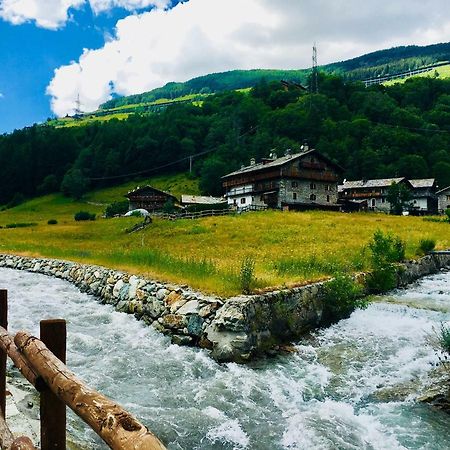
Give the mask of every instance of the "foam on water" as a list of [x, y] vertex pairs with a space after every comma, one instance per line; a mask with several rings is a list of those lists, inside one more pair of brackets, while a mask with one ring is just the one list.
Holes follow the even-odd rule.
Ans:
[[[396, 292], [389, 298], [390, 304], [376, 303], [327, 329], [316, 332], [312, 338], [297, 344], [298, 353], [258, 362], [250, 366], [218, 365], [202, 350], [171, 345], [169, 339], [126, 314], [118, 313], [110, 306], [100, 304], [68, 283], [36, 274], [0, 269], [0, 286], [8, 288], [10, 297], [10, 326], [11, 330], [26, 329], [37, 334], [39, 319], [61, 317], [68, 319], [68, 365], [87, 383], [120, 403], [138, 417], [172, 449], [391, 449], [414, 448], [449, 449], [448, 417], [412, 401], [426, 381], [428, 371], [437, 359], [434, 350], [427, 343], [427, 335], [442, 321], [450, 320], [449, 296], [450, 274], [441, 274], [426, 279], [409, 290]], [[70, 416], [70, 433], [88, 449], [107, 448], [77, 418]], [[425, 306], [440, 304], [439, 312], [407, 307], [403, 303], [423, 298]], [[388, 392], [407, 392], [400, 400]]]

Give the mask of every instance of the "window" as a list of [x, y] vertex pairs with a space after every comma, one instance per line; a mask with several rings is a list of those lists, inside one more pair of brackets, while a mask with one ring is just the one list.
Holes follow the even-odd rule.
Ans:
[[330, 189], [329, 190], [329, 185], [325, 185], [325, 191], [329, 191]]
[[297, 198], [297, 193], [294, 192], [293, 195], [293, 200], [296, 200]]
[[263, 202], [264, 200], [264, 198], [261, 194], [260, 199], [260, 201]]
[[245, 204], [246, 202], [246, 198], [241, 198], [240, 201], [241, 204]]
[[310, 188], [311, 190], [316, 189], [316, 184], [312, 182], [310, 184]]
[[298, 186], [298, 182], [296, 181], [292, 181], [292, 188], [297, 188]]
[[233, 199], [233, 204], [236, 205], [237, 204], [237, 200], [235, 199]]
[[450, 195], [447, 195], [447, 201], [450, 201]]
[[385, 198], [381, 198], [381, 203], [385, 203], [386, 199], [385, 201]]
[[252, 195], [252, 204], [255, 200], [255, 199]]
[[376, 205], [376, 199], [372, 199], [371, 201], [372, 207], [375, 207]]
[[310, 200], [313, 201], [317, 200], [316, 199], [316, 195], [315, 194], [311, 194], [310, 196]]
[[330, 203], [330, 195], [327, 195], [326, 199], [328, 203], [329, 201]]

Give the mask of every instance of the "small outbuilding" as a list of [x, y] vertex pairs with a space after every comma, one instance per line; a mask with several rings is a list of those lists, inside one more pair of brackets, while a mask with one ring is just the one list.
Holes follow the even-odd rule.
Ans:
[[171, 194], [160, 190], [148, 185], [142, 187], [138, 187], [124, 195], [129, 201], [129, 211], [137, 209], [144, 209], [150, 212], [161, 210], [169, 202], [176, 204], [178, 203], [178, 199]]
[[182, 206], [197, 206], [199, 205], [204, 206], [208, 206], [208, 205], [212, 206], [220, 204], [227, 203], [226, 199], [222, 197], [203, 196], [189, 195], [181, 195], [181, 202]]
[[450, 186], [440, 190], [436, 193], [438, 197], [438, 209], [439, 213], [443, 213], [448, 209], [450, 208]]

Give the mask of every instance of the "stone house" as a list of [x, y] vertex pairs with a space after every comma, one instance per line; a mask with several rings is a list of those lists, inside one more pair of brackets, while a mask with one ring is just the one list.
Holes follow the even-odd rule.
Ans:
[[254, 159], [250, 160], [250, 165], [228, 174], [222, 178], [228, 204], [237, 208], [256, 206], [292, 210], [317, 209], [340, 209], [337, 203], [338, 195], [337, 188], [339, 179], [344, 169], [316, 150], [304, 146], [302, 152], [294, 154], [287, 150], [284, 156], [279, 157], [274, 153], [257, 164]]
[[162, 210], [165, 204], [170, 200], [174, 204], [178, 204], [178, 199], [172, 195], [148, 185], [142, 187], [138, 187], [124, 195], [129, 201], [129, 210], [140, 209], [144, 209], [150, 212], [160, 210]]
[[339, 186], [339, 198], [341, 203], [344, 204], [347, 202], [357, 202], [363, 200], [367, 200], [367, 209], [371, 211], [390, 212], [391, 206], [387, 199], [388, 189], [392, 184], [403, 183], [409, 188], [411, 189], [410, 183], [403, 177], [397, 178], [376, 179], [368, 180], [362, 180], [350, 181], [344, 180], [343, 184]]
[[438, 209], [439, 213], [444, 213], [446, 209], [450, 208], [450, 186], [440, 190], [436, 193], [438, 198]]
[[438, 201], [436, 193], [437, 188], [435, 178], [430, 178], [428, 179], [410, 179], [409, 181], [412, 187], [412, 199], [410, 209], [410, 213], [415, 214], [436, 214], [438, 210]]

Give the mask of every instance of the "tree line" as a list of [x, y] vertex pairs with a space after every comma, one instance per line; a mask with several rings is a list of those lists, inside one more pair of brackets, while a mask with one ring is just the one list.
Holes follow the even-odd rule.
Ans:
[[0, 136], [0, 204], [15, 204], [24, 198], [57, 191], [79, 197], [88, 189], [118, 184], [140, 176], [186, 171], [189, 166], [189, 155], [203, 154], [193, 158], [193, 173], [200, 178], [200, 186], [205, 194], [217, 195], [222, 193], [220, 177], [249, 163], [250, 158], [259, 159], [275, 149], [281, 154], [288, 148], [298, 152], [304, 140], [345, 168], [345, 178], [350, 179], [404, 176], [411, 178], [435, 177], [442, 188], [450, 184], [450, 81], [433, 78], [413, 78], [400, 85], [364, 87], [361, 83], [346, 83], [340, 77], [319, 74], [319, 94], [309, 94], [293, 85], [287, 88], [280, 83], [262, 81], [249, 92], [231, 91], [208, 96], [201, 107], [188, 104], [175, 105], [158, 114], [134, 115], [123, 121], [113, 119], [105, 123], [99, 122], [77, 127], [57, 128], [47, 125], [37, 125]]

